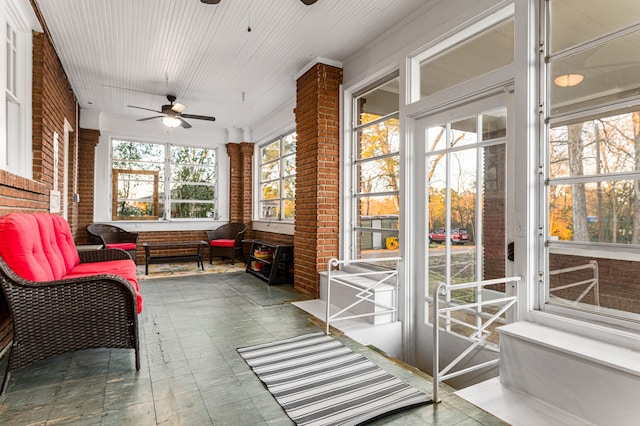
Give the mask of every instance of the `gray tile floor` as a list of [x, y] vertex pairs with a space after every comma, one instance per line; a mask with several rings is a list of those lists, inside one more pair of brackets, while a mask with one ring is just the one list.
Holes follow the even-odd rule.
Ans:
[[[238, 354], [236, 348], [323, 330], [321, 324], [307, 313], [286, 302], [305, 299], [290, 286], [268, 286], [262, 281], [243, 272], [152, 279], [141, 281], [145, 312], [140, 315], [141, 371], [135, 372], [132, 350], [95, 350], [81, 351], [43, 361], [13, 374], [6, 396], [0, 397], [0, 424], [5, 425], [243, 425], [292, 425], [282, 409]], [[450, 393], [443, 392], [443, 403], [411, 409], [376, 421], [380, 425], [499, 425], [501, 421]], [[337, 336], [343, 343], [420, 389], [430, 394], [431, 383], [429, 378], [343, 336]], [[6, 355], [0, 364], [3, 373]]]

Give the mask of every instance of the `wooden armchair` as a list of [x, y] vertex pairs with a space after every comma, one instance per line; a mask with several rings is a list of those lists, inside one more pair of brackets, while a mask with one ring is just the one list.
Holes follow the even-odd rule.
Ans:
[[133, 233], [112, 225], [93, 223], [86, 228], [91, 244], [101, 244], [106, 248], [116, 248], [126, 251], [135, 262], [136, 258], [136, 252], [138, 237], [138, 233]]
[[216, 229], [211, 231], [206, 231], [209, 242], [210, 256], [210, 263], [211, 265], [213, 256], [218, 256], [224, 258], [230, 258], [233, 265], [236, 257], [240, 255], [244, 262], [243, 243], [242, 242], [246, 229], [246, 225], [242, 223], [233, 222], [228, 224], [223, 225]]

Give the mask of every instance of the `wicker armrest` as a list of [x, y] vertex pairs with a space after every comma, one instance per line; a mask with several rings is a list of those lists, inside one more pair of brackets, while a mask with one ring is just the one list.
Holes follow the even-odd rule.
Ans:
[[118, 260], [122, 260], [131, 259], [128, 253], [122, 250], [116, 249], [103, 249], [101, 250], [94, 250], [80, 251], [79, 254], [81, 263], [101, 262], [105, 261]]

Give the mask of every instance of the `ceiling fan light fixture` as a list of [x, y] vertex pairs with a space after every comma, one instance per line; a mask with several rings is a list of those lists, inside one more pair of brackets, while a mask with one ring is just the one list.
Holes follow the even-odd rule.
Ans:
[[581, 83], [584, 79], [584, 75], [576, 73], [574, 74], [567, 74], [561, 75], [555, 78], [554, 81], [555, 84], [560, 87], [572, 87], [577, 85]]
[[161, 119], [164, 125], [170, 128], [174, 128], [180, 126], [181, 122], [178, 118], [169, 116], [167, 116]]
[[301, 0], [302, 2], [303, 3], [308, 6], [313, 4], [316, 3], [317, 0]]

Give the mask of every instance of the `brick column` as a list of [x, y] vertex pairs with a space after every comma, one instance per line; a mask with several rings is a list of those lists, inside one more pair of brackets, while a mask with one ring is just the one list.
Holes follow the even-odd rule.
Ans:
[[80, 129], [78, 137], [78, 193], [80, 197], [80, 201], [78, 204], [78, 230], [76, 239], [79, 244], [88, 244], [89, 240], [86, 231], [86, 226], [94, 222], [93, 211], [94, 213], [94, 188], [95, 184], [94, 180], [95, 172], [95, 150], [99, 141], [100, 133], [98, 130], [84, 129]]
[[340, 85], [342, 81], [342, 69], [320, 63], [317, 63], [297, 80], [297, 93], [295, 115], [297, 134], [296, 165], [296, 210], [294, 244], [295, 278], [295, 289], [312, 297], [319, 297], [319, 279], [318, 272], [325, 269], [329, 259], [338, 255], [339, 205], [339, 126], [340, 114], [339, 107]]
[[229, 177], [230, 187], [229, 199], [230, 205], [229, 213], [230, 221], [235, 222], [241, 222], [247, 224], [248, 232], [251, 228], [252, 214], [252, 160], [254, 149], [254, 143], [243, 142], [241, 143], [227, 143], [226, 146], [229, 157], [230, 169]]
[[226, 146], [229, 157], [229, 217], [230, 221], [236, 221], [240, 218], [242, 218], [242, 198], [243, 185], [242, 172], [242, 159], [240, 147], [240, 144], [234, 143], [227, 143]]

